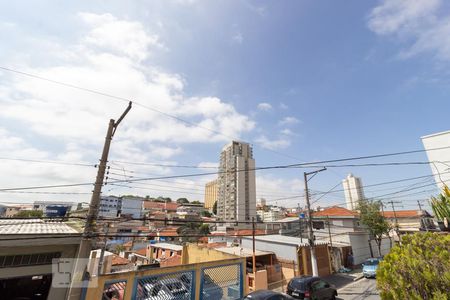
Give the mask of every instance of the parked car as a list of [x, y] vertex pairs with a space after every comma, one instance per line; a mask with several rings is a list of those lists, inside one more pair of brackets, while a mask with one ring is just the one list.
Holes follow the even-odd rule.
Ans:
[[362, 268], [363, 274], [363, 276], [366, 278], [375, 278], [376, 276], [376, 272], [379, 264], [381, 260], [381, 258], [369, 258], [362, 264], [363, 270]]
[[285, 294], [269, 290], [258, 290], [253, 292], [252, 292], [247, 295], [243, 298], [241, 299], [246, 300], [288, 300], [295, 299], [290, 296]]
[[296, 299], [302, 299], [321, 300], [336, 299], [337, 293], [336, 288], [327, 282], [322, 279], [318, 277], [306, 276], [302, 276], [300, 277], [295, 277], [290, 280], [288, 284], [287, 290], [287, 294], [291, 296]]
[[[222, 299], [223, 295], [223, 289], [213, 281], [211, 277], [207, 274], [204, 275], [203, 289], [202, 293], [204, 299]], [[180, 276], [180, 279], [187, 289], [191, 289], [191, 282], [190, 277], [184, 274]]]
[[173, 300], [190, 299], [190, 295], [189, 291], [185, 286], [181, 280], [177, 278], [172, 278], [170, 279], [166, 279], [163, 281], [159, 281], [155, 283], [147, 283], [143, 284], [143, 289], [146, 296], [145, 300], [155, 300], [160, 299]]

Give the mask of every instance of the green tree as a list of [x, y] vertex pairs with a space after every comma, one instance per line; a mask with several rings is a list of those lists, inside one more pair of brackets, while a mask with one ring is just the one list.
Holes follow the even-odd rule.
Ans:
[[450, 220], [450, 191], [447, 186], [445, 186], [442, 193], [436, 197], [431, 197], [431, 204], [433, 212], [436, 218], [441, 221], [444, 221], [445, 219]]
[[210, 234], [210, 232], [209, 225], [207, 224], [202, 224], [199, 229], [200, 233], [201, 234], [205, 235]]
[[381, 243], [384, 235], [388, 235], [391, 228], [389, 224], [384, 217], [380, 212], [381, 203], [377, 202], [371, 202], [364, 200], [359, 203], [358, 208], [360, 212], [360, 222], [367, 227], [369, 233], [374, 239], [377, 245], [378, 251], [381, 257]]
[[217, 215], [217, 201], [215, 201], [213, 207], [213, 214], [216, 215]]
[[191, 204], [204, 204], [202, 202], [198, 201], [192, 201]]
[[160, 196], [153, 201], [158, 202], [164, 202], [162, 203], [166, 202], [168, 203], [172, 202], [172, 199], [169, 197], [164, 197]]
[[415, 300], [424, 299], [431, 299], [438, 300], [450, 299], [450, 235], [442, 235], [435, 233], [417, 233], [403, 236], [401, 245], [395, 246], [380, 264], [377, 270], [377, 286], [380, 291], [381, 299], [390, 299], [394, 300], [407, 299]]
[[201, 216], [204, 217], [211, 217], [212, 215], [209, 211], [205, 210], [204, 209], [201, 213]]
[[189, 203], [189, 200], [186, 198], [179, 198], [175, 201], [179, 204], [182, 204]]
[[119, 254], [121, 252], [125, 250], [125, 247], [121, 244], [117, 244], [115, 247], [115, 253]]
[[26, 211], [21, 211], [15, 215], [16, 217], [23, 218], [39, 218], [43, 216], [43, 211], [41, 210], [24, 210]]

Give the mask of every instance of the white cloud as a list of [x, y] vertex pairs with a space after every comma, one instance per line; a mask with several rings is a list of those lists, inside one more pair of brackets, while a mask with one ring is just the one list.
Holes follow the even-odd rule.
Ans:
[[279, 124], [280, 126], [285, 125], [291, 125], [296, 124], [300, 122], [300, 120], [296, 118], [291, 116], [286, 116], [288, 117], [284, 117], [283, 119], [279, 121]]
[[85, 41], [90, 44], [100, 47], [109, 51], [116, 51], [120, 54], [124, 54], [133, 59], [140, 60], [146, 59], [149, 53], [149, 48], [155, 46], [162, 47], [162, 44], [159, 43], [159, 39], [157, 35], [149, 35], [145, 30], [142, 24], [138, 22], [119, 20], [111, 14], [102, 14], [86, 13], [79, 13], [80, 18], [87, 24], [93, 28], [85, 38]]
[[272, 150], [282, 149], [286, 148], [291, 145], [291, 141], [285, 136], [283, 136], [277, 139], [271, 139], [267, 138], [264, 134], [255, 140], [255, 142], [259, 144], [264, 148]]
[[444, 13], [443, 7], [445, 3], [440, 0], [384, 0], [382, 4], [374, 8], [370, 14], [368, 20], [368, 25], [371, 30], [380, 35], [393, 35], [399, 38], [400, 42], [407, 44], [406, 48], [399, 54], [400, 58], [409, 58], [415, 55], [426, 53], [430, 53], [440, 60], [450, 60], [450, 21], [450, 13]]
[[[268, 204], [272, 205], [276, 205], [288, 207], [296, 207], [299, 202], [301, 206], [304, 206], [304, 198], [303, 194], [304, 186], [303, 181], [299, 179], [285, 179], [279, 178], [271, 174], [261, 174], [257, 173], [256, 177], [256, 181], [257, 199], [265, 198]], [[279, 199], [281, 198], [289, 198], [287, 199]]]
[[232, 41], [239, 44], [242, 44], [244, 40], [243, 34], [240, 32], [235, 33], [232, 37]]
[[292, 136], [296, 135], [293, 131], [287, 128], [283, 129], [279, 132], [282, 134], [288, 136]]
[[263, 103], [259, 103], [257, 106], [258, 109], [264, 111], [268, 111], [272, 109], [272, 105], [270, 103], [262, 102]]
[[279, 105], [281, 109], [285, 110], [289, 108], [286, 104], [282, 103], [279, 104], [281, 105]]
[[418, 27], [420, 21], [423, 21], [431, 17], [441, 3], [441, 0], [385, 0], [381, 5], [374, 8], [370, 14], [368, 25], [370, 29], [379, 34], [389, 34], [397, 32], [401, 29], [405, 29], [409, 30]]
[[[256, 123], [245, 115], [238, 112], [234, 106], [216, 97], [185, 97], [184, 92], [186, 81], [180, 74], [164, 72], [159, 66], [150, 64], [146, 58], [162, 47], [157, 36], [147, 32], [140, 22], [121, 20], [110, 14], [81, 13], [79, 20], [86, 26], [85, 31], [79, 34], [79, 39], [71, 42], [54, 40], [52, 47], [36, 42], [27, 55], [32, 58], [34, 53], [45, 53], [46, 61], [39, 66], [40, 60], [34, 60], [32, 67], [25, 62], [18, 69], [30, 73], [136, 101], [132, 109], [120, 125], [114, 138], [110, 156], [110, 160], [139, 162], [172, 160], [185, 151], [184, 143], [224, 143], [254, 129]], [[117, 119], [126, 107], [128, 102], [57, 85], [27, 77], [14, 76], [3, 72], [0, 84], [0, 116], [6, 129], [0, 132], [1, 138], [13, 147], [7, 156], [22, 154], [26, 157], [54, 158], [97, 162], [110, 117]], [[32, 177], [23, 175], [23, 168], [12, 168], [9, 178], [13, 178], [23, 186], [50, 182], [54, 184], [66, 180], [72, 182], [91, 182], [96, 172], [69, 171], [59, 172], [55, 168], [45, 172], [37, 168], [33, 170]], [[43, 147], [44, 151], [24, 146], [23, 134], [16, 136], [5, 133], [8, 128], [15, 128], [17, 124], [22, 128], [27, 128], [26, 136]], [[173, 170], [163, 167], [126, 166], [128, 169], [159, 174], [171, 174]], [[14, 183], [3, 176], [0, 182], [0, 186], [10, 186]], [[170, 113], [172, 118], [157, 111]], [[32, 40], [25, 34], [22, 38]], [[64, 56], [59, 55], [63, 50]]]

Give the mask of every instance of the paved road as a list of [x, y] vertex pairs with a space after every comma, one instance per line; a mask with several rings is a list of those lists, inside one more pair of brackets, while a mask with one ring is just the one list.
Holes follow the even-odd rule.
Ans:
[[364, 278], [357, 281], [349, 284], [345, 286], [338, 290], [338, 299], [345, 300], [360, 300], [364, 299], [373, 300], [377, 300], [381, 299], [378, 292], [376, 288], [376, 279], [368, 279]]

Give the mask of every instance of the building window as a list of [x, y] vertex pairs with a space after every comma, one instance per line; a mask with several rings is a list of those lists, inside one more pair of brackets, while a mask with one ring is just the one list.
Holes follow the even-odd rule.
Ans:
[[321, 230], [319, 229], [324, 229], [325, 227], [324, 221], [314, 221], [312, 222], [313, 224], [313, 228], [316, 229]]

